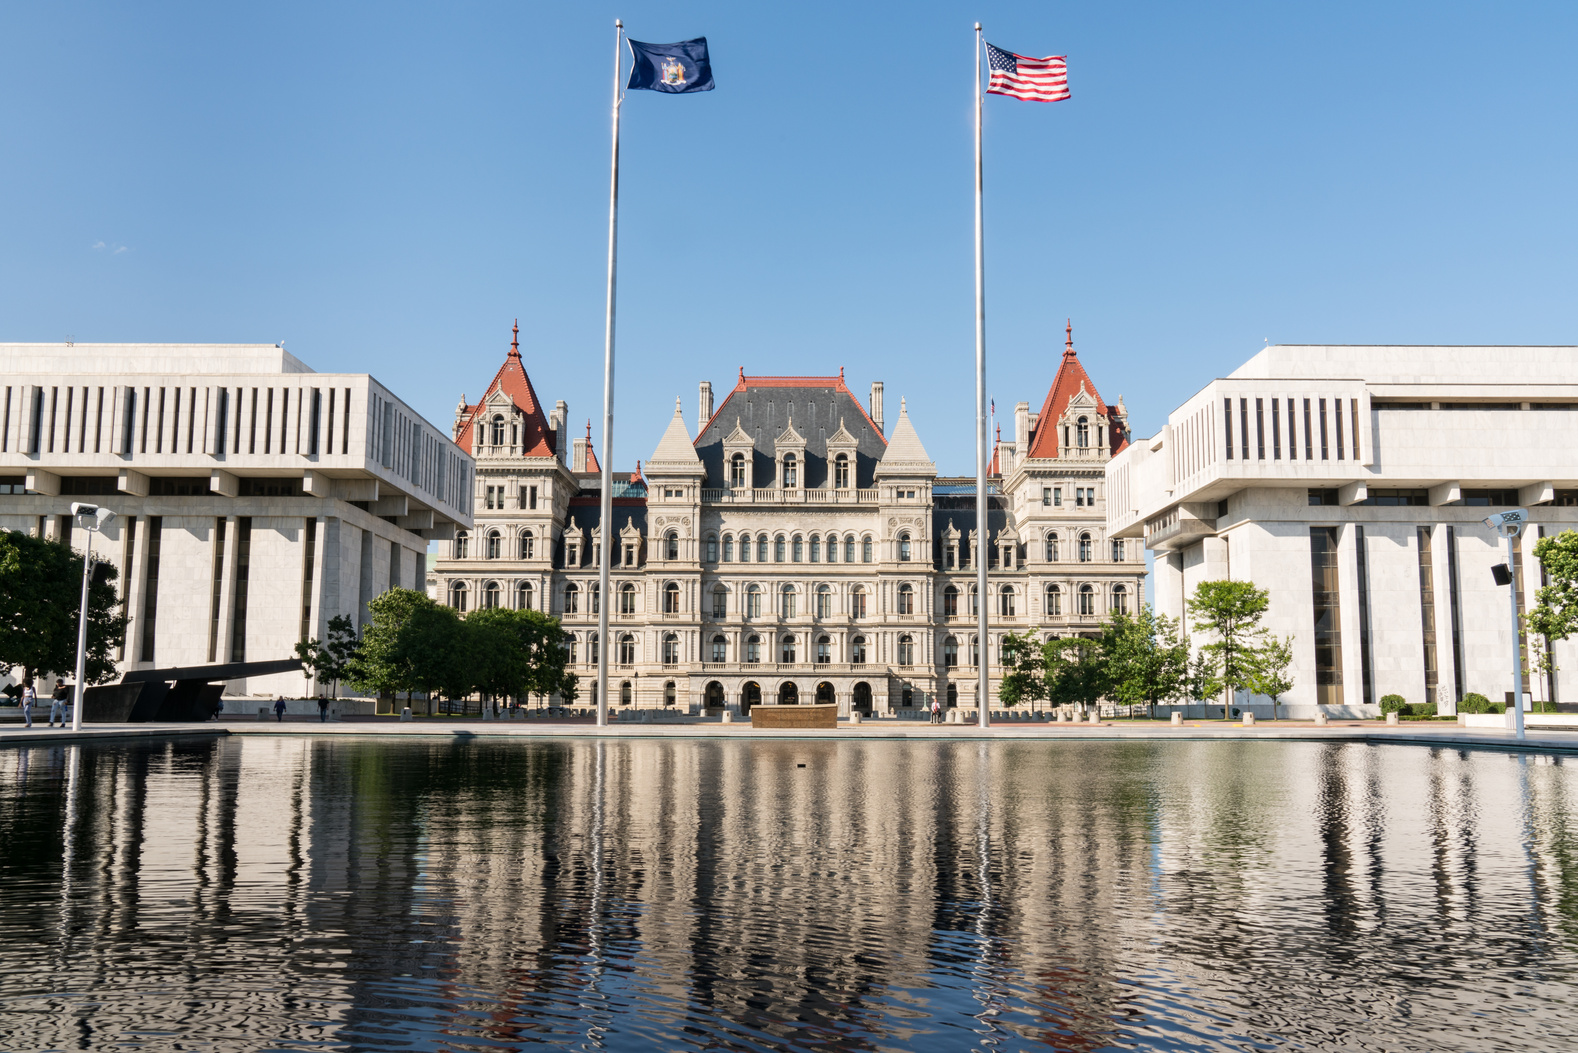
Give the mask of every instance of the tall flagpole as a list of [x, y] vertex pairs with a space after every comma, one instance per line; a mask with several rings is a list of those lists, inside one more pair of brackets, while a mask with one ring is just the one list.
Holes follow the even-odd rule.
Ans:
[[621, 102], [622, 22], [616, 18], [616, 42], [613, 90], [611, 178], [609, 225], [603, 403], [603, 427], [601, 472], [600, 523], [598, 611], [598, 656], [596, 725], [602, 727], [608, 724], [609, 590], [611, 555], [613, 544], [612, 511], [612, 450], [617, 244], [617, 215], [619, 178], [619, 139]]
[[987, 477], [987, 427], [985, 369], [985, 314], [982, 138], [981, 26], [978, 21], [975, 26], [975, 241], [977, 456], [977, 543], [975, 557], [977, 565], [978, 647], [978, 675], [977, 698], [978, 726], [983, 729], [990, 726], [988, 613], [989, 605], [987, 567], [989, 556]]

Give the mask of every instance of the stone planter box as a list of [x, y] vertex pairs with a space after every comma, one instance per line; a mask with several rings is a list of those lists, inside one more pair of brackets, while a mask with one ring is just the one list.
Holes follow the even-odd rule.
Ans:
[[750, 715], [752, 728], [803, 729], [836, 729], [838, 722], [838, 708], [837, 704], [809, 705], [759, 705], [751, 706]]

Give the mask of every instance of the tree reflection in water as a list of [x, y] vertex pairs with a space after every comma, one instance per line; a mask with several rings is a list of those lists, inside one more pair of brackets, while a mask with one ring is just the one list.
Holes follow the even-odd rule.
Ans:
[[957, 742], [685, 740], [432, 741], [241, 739], [0, 752], [0, 936], [8, 953], [0, 979], [0, 1048], [516, 1049], [539, 1044], [614, 1049], [1246, 1048], [1526, 1049], [1571, 1046], [1578, 1021], [1567, 994], [1578, 973], [1578, 863], [1571, 768], [1545, 757], [1355, 744], [1248, 742]]

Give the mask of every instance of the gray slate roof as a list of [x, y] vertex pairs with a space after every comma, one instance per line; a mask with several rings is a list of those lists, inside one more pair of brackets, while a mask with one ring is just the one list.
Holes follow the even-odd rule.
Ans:
[[803, 485], [808, 488], [828, 487], [827, 441], [842, 426], [857, 439], [854, 486], [865, 489], [874, 487], [874, 468], [887, 449], [887, 443], [870, 421], [861, 405], [838, 377], [774, 378], [744, 377], [743, 384], [730, 392], [694, 444], [707, 472], [706, 486], [718, 488], [727, 487], [723, 440], [739, 424], [754, 440], [753, 480], [757, 488], [777, 487], [775, 475], [775, 442], [792, 420], [796, 432], [807, 440]]

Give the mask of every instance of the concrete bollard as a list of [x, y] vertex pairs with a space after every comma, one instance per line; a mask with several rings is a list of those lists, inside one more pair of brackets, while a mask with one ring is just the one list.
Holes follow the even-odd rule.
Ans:
[[413, 719], [410, 707], [403, 707], [400, 718], [401, 722], [409, 722]]
[[727, 724], [733, 722], [734, 717], [732, 710], [724, 709], [721, 715], [721, 722]]
[[862, 714], [857, 710], [852, 710], [849, 716], [849, 723], [852, 725], [860, 725], [862, 720]]
[[1255, 725], [1256, 718], [1254, 714], [1250, 712], [1243, 712], [1243, 724], [1247, 727], [1251, 727]]
[[259, 707], [257, 719], [265, 721], [269, 719], [270, 715], [270, 711], [268, 707]]
[[1171, 714], [1170, 722], [1172, 727], [1181, 727], [1183, 723], [1183, 718], [1181, 713], [1175, 712]]
[[1314, 720], [1315, 726], [1326, 726], [1329, 720], [1328, 715], [1321, 711], [1317, 711]]
[[1397, 726], [1399, 723], [1399, 714], [1396, 712], [1391, 712], [1386, 715], [1386, 723], [1390, 726]]

